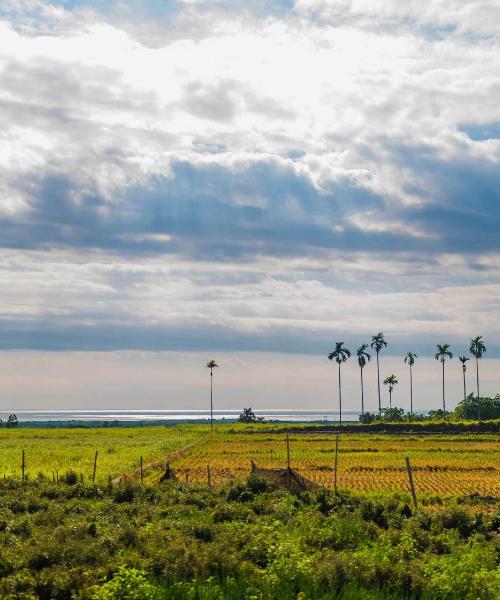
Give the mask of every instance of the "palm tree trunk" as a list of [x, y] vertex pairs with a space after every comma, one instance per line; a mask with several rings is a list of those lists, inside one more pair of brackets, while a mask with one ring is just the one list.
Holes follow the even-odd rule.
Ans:
[[445, 362], [443, 359], [442, 364], [442, 389], [443, 409], [443, 413], [447, 412], [446, 411], [445, 398]]
[[477, 385], [477, 389], [478, 415], [478, 420], [480, 420], [480, 398], [479, 379], [478, 361], [478, 357], [476, 357], [476, 373]]
[[211, 432], [213, 429], [213, 370], [211, 367], [210, 372], [211, 379], [210, 382], [211, 382], [210, 389], [210, 420]]
[[361, 413], [364, 414], [364, 392], [363, 373], [363, 367], [360, 368], [361, 378]]
[[413, 413], [413, 391], [412, 372], [412, 366], [410, 363], [410, 414], [412, 417]]
[[341, 366], [339, 361], [338, 366], [338, 375], [339, 395], [339, 422], [342, 423], [342, 400], [341, 379]]
[[393, 390], [389, 389], [390, 398], [389, 407], [392, 408], [392, 391]]
[[464, 367], [463, 369], [463, 379], [464, 399], [464, 416], [466, 420], [467, 418], [467, 403], [466, 384], [466, 371]]
[[378, 398], [379, 412], [379, 416], [381, 413], [381, 397], [380, 382], [380, 378], [379, 359], [379, 353], [377, 350], [376, 354], [377, 362], [377, 367], [378, 387]]

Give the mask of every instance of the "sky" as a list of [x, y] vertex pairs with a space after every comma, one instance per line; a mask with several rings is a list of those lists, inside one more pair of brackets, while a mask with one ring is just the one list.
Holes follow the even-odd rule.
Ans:
[[[500, 5], [494, 0], [257, 0], [87, 1], [2, 0], [0, 7], [0, 371], [3, 387], [0, 408], [202, 408], [206, 405], [207, 358], [219, 359], [218, 400], [220, 408], [337, 407], [335, 372], [325, 357], [339, 339], [353, 350], [381, 330], [389, 342], [382, 369], [398, 374], [401, 405], [407, 406], [407, 372], [401, 357], [409, 350], [417, 352], [420, 402], [426, 409], [440, 406], [440, 365], [432, 358], [437, 343], [449, 343], [457, 355], [467, 352], [469, 338], [483, 334], [489, 351], [482, 363], [485, 394], [500, 392], [500, 253]], [[359, 407], [359, 371], [353, 359], [345, 367], [345, 408]], [[456, 359], [447, 366], [450, 404], [460, 400], [461, 372]], [[374, 372], [370, 364], [367, 395], [375, 409]]]

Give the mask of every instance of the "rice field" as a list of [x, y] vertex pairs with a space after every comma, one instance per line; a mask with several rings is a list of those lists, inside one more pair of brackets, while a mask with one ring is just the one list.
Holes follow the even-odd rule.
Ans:
[[[71, 469], [88, 481], [92, 475], [95, 452], [99, 452], [95, 479], [99, 483], [124, 477], [138, 478], [140, 459], [142, 455], [145, 483], [156, 483], [168, 460], [179, 480], [206, 485], [208, 464], [212, 485], [245, 478], [250, 470], [251, 460], [259, 468], [284, 468], [287, 464], [286, 435], [281, 428], [269, 433], [250, 432], [236, 426], [219, 425], [212, 435], [207, 425], [183, 425], [179, 426], [70, 429], [0, 429], [0, 477], [21, 477], [21, 451], [25, 450], [25, 473], [30, 480], [42, 474], [50, 479]], [[500, 498], [500, 436], [493, 434], [356, 434], [347, 433], [339, 435], [338, 484], [340, 489], [364, 492], [391, 492], [408, 490], [408, 479], [404, 457], [410, 457], [417, 492], [423, 496], [455, 497], [472, 494]], [[290, 466], [309, 480], [326, 488], [332, 488], [335, 444], [335, 434], [326, 433], [298, 433], [290, 435]]]
[[[408, 479], [405, 463], [406, 455], [410, 459], [418, 492], [428, 495], [458, 496], [476, 493], [482, 496], [500, 497], [500, 437], [492, 434], [418, 435], [340, 434], [339, 439], [338, 472], [338, 484], [340, 488], [364, 492], [381, 491], [407, 491]], [[244, 477], [249, 471], [252, 459], [259, 468], [283, 468], [287, 466], [286, 434], [230, 433], [218, 432], [172, 463], [180, 478], [188, 476], [189, 480], [202, 483], [207, 479], [206, 466], [210, 464], [212, 482], [217, 483]], [[290, 453], [291, 467], [307, 478], [324, 487], [332, 487], [335, 444], [334, 434], [290, 434]]]

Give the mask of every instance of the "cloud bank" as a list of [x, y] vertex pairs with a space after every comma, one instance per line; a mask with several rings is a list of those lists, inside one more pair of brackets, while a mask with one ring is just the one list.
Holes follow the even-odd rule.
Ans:
[[361, 341], [378, 330], [386, 331], [396, 353], [411, 348], [428, 353], [442, 339], [464, 345], [471, 335], [484, 334], [493, 354], [500, 355], [499, 278], [500, 182], [500, 22], [496, 2], [436, 0], [429, 2], [308, 1], [236, 2], [189, 0], [174, 2], [44, 2], [40, 0], [7, 0], [0, 9], [0, 223], [2, 347], [59, 350], [263, 350], [276, 352], [325, 353], [336, 338]]

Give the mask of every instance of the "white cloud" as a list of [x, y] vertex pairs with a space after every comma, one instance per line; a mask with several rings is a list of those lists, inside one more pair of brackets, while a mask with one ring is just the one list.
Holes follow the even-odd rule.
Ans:
[[[0, 118], [4, 124], [0, 137], [0, 207], [8, 246], [39, 250], [5, 250], [3, 318], [38, 323], [182, 327], [200, 323], [264, 336], [278, 330], [302, 336], [347, 331], [360, 336], [375, 328], [422, 338], [439, 330], [443, 335], [468, 337], [471, 329], [500, 334], [500, 324], [494, 307], [498, 294], [498, 249], [493, 234], [477, 249], [464, 238], [467, 226], [479, 231], [495, 222], [491, 200], [500, 153], [499, 139], [473, 141], [461, 126], [499, 122], [500, 57], [495, 4], [480, 2], [328, 2], [299, 0], [288, 14], [253, 14], [249, 19], [238, 17], [223, 3], [192, 2], [148, 38], [151, 22], [137, 19], [122, 7], [105, 15], [84, 6], [71, 11], [45, 2], [11, 2], [3, 8], [4, 21], [0, 25]], [[468, 166], [478, 192], [472, 200], [460, 176]], [[478, 184], [489, 177], [487, 190]], [[44, 187], [52, 177], [59, 184]]]

